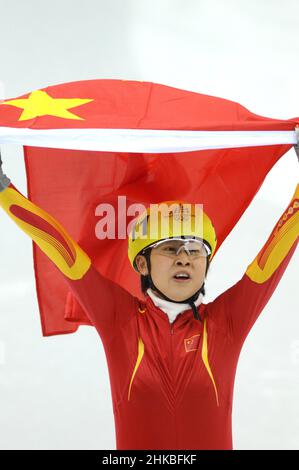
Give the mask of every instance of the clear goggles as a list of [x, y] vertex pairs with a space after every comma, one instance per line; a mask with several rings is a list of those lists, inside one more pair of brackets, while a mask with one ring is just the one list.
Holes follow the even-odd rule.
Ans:
[[180, 254], [183, 250], [193, 259], [210, 256], [211, 252], [210, 247], [201, 240], [195, 239], [189, 239], [183, 240], [180, 238], [171, 238], [173, 239], [162, 240], [157, 242], [150, 246], [154, 251], [155, 253], [160, 254], [174, 258]]

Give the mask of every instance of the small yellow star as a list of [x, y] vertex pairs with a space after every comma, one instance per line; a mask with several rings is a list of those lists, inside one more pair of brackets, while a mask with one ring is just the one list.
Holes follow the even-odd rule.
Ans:
[[54, 116], [66, 119], [85, 120], [81, 117], [68, 111], [68, 109], [76, 107], [94, 100], [92, 99], [81, 99], [77, 98], [69, 99], [59, 99], [53, 98], [45, 92], [40, 90], [36, 90], [31, 93], [27, 99], [14, 99], [0, 103], [1, 104], [9, 105], [24, 109], [19, 119], [19, 121], [29, 120], [34, 118], [48, 115], [49, 116]]

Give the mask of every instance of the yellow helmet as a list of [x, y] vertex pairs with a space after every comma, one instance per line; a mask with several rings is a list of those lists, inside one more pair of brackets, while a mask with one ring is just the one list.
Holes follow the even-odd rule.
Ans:
[[210, 258], [210, 262], [214, 254], [217, 242], [216, 232], [211, 220], [203, 210], [201, 204], [189, 203], [182, 201], [165, 201], [158, 204], [151, 204], [143, 213], [133, 220], [128, 240], [128, 257], [133, 268], [138, 272], [135, 260], [138, 254], [158, 241], [175, 238], [193, 238], [200, 239], [207, 243], [211, 251]]

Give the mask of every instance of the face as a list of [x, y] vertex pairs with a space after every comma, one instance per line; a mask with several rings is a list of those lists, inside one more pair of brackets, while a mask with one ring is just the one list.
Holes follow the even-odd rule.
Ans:
[[[150, 257], [151, 265], [151, 277], [156, 287], [166, 296], [176, 301], [181, 301], [191, 296], [197, 292], [204, 282], [207, 262], [207, 258], [202, 256], [193, 259], [183, 248], [177, 255], [168, 255], [174, 252], [173, 248], [178, 246], [175, 241], [171, 241], [163, 246], [163, 250], [156, 248], [152, 248]], [[140, 273], [144, 275], [148, 274], [146, 259], [143, 255], [138, 255], [136, 259], [136, 263]], [[189, 279], [178, 279], [174, 276], [181, 271], [189, 273]]]

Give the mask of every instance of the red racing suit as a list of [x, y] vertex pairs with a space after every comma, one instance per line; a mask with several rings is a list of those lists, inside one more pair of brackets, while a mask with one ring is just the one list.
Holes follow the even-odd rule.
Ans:
[[178, 315], [174, 322], [170, 325], [167, 315], [153, 303], [150, 297], [143, 303], [118, 285], [103, 277], [93, 266], [88, 256], [54, 218], [24, 197], [11, 185], [0, 193], [0, 204], [9, 215], [39, 246], [61, 271], [75, 296], [96, 328], [102, 340], [108, 364], [116, 432], [117, 449], [199, 449], [232, 449], [232, 408], [235, 373], [240, 352], [245, 339], [257, 318], [275, 290], [298, 244], [299, 230], [299, 184], [286, 210], [278, 221], [265, 244], [239, 281], [208, 304], [200, 304], [198, 308], [203, 322], [195, 320], [191, 308]]

